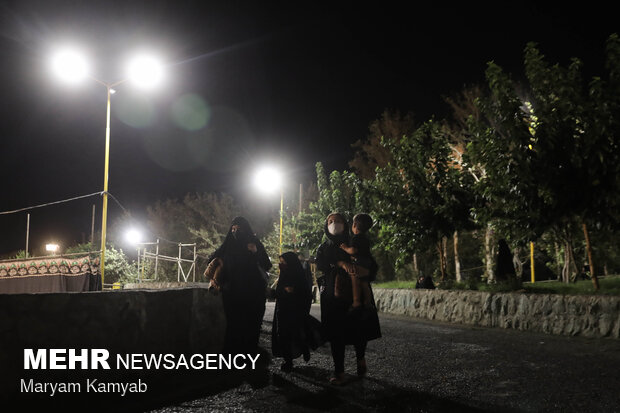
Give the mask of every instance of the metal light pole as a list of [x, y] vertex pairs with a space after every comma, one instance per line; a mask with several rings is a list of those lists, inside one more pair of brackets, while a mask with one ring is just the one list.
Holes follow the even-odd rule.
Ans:
[[105, 159], [104, 168], [104, 182], [103, 195], [102, 218], [101, 252], [101, 260], [100, 265], [102, 289], [104, 285], [105, 261], [107, 220], [108, 189], [109, 167], [109, 157], [110, 135], [111, 98], [111, 85], [105, 85], [107, 92], [107, 102], [106, 125]]
[[26, 242], [25, 253], [25, 257], [28, 258], [29, 254], [29, 237], [30, 219], [30, 214], [27, 214], [27, 218], [26, 235]]
[[[64, 78], [65, 80], [73, 82], [88, 77], [105, 87], [107, 92], [105, 146], [104, 180], [102, 218], [101, 251], [101, 261], [100, 265], [102, 288], [103, 290], [105, 275], [105, 262], [107, 218], [109, 167], [110, 130], [111, 108], [111, 96], [114, 92], [114, 87], [124, 83], [127, 79], [111, 83], [104, 82], [92, 76], [88, 72], [88, 68], [86, 63], [82, 56], [75, 52], [70, 50], [64, 50], [59, 53], [53, 63], [53, 67], [57, 74]], [[161, 74], [161, 66], [154, 60], [141, 55], [138, 59], [134, 60], [129, 77], [145, 86], [149, 83], [154, 83], [160, 80]]]
[[283, 208], [284, 188], [282, 182], [282, 176], [280, 171], [273, 167], [269, 166], [264, 166], [256, 171], [254, 174], [254, 184], [256, 188], [264, 192], [271, 193], [278, 189], [280, 190], [280, 218], [279, 245], [279, 254], [282, 254], [283, 224], [283, 217], [284, 213]]
[[109, 173], [109, 159], [110, 137], [111, 102], [111, 96], [114, 92], [113, 87], [123, 83], [125, 80], [120, 81], [110, 84], [101, 81], [95, 78], [91, 78], [106, 87], [107, 94], [106, 117], [105, 150], [104, 175], [103, 200], [102, 213], [101, 249], [101, 260], [100, 265], [102, 289], [104, 285], [105, 261], [106, 242], [107, 222], [108, 189]]
[[110, 137], [111, 102], [111, 96], [114, 92], [113, 86], [114, 87], [126, 81], [125, 79], [114, 83], [107, 83], [93, 77], [88, 76], [93, 80], [102, 85], [106, 88], [107, 95], [106, 112], [105, 150], [104, 169], [103, 197], [102, 214], [101, 247], [101, 258], [100, 267], [102, 290], [104, 286], [105, 261], [107, 222], [108, 189], [109, 175], [109, 159]]
[[282, 246], [283, 226], [283, 188], [281, 188], [281, 192], [280, 213], [280, 223], [279, 244], [279, 255], [282, 255]]

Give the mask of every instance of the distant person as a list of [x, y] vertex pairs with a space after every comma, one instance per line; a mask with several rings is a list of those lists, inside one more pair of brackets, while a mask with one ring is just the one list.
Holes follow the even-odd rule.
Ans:
[[[349, 280], [348, 289], [351, 289], [351, 278], [349, 274], [355, 271], [349, 255], [339, 246], [344, 243], [349, 244], [349, 233], [345, 217], [339, 213], [332, 213], [327, 216], [324, 229], [327, 240], [318, 247], [316, 255], [316, 268], [323, 273], [317, 281], [320, 287], [321, 319], [326, 340], [330, 342], [332, 357], [334, 364], [334, 375], [330, 379], [330, 384], [339, 385], [346, 383], [345, 370], [345, 345], [353, 345], [355, 349], [357, 365], [357, 373], [359, 377], [365, 377], [367, 370], [365, 355], [367, 342], [381, 337], [380, 325], [373, 298], [371, 308], [365, 308], [360, 311], [351, 312], [352, 298], [351, 294], [343, 293], [347, 286], [346, 281]], [[369, 283], [375, 279], [378, 268], [375, 262], [371, 267], [366, 279]], [[339, 277], [342, 281], [343, 291], [337, 292], [336, 281]]]
[[265, 310], [266, 292], [267, 281], [265, 275], [272, 265], [263, 245], [254, 233], [248, 221], [242, 217], [235, 217], [232, 222], [223, 244], [209, 257], [209, 263], [216, 259], [220, 259], [222, 263], [221, 274], [219, 283], [222, 296], [227, 323], [225, 337], [225, 351], [231, 353], [257, 353], [261, 326]]
[[354, 216], [351, 230], [353, 234], [348, 244], [343, 242], [339, 247], [349, 254], [354, 267], [354, 272], [350, 273], [352, 286], [353, 309], [359, 309], [362, 305], [370, 306], [372, 299], [369, 283], [362, 277], [367, 277], [374, 261], [371, 252], [371, 246], [367, 234], [373, 225], [373, 221], [370, 215], [362, 213]]
[[496, 270], [496, 279], [499, 281], [505, 281], [511, 279], [516, 279], [516, 271], [514, 267], [513, 258], [512, 254], [508, 245], [505, 239], [500, 239], [498, 243], [498, 250]]
[[434, 289], [436, 288], [433, 281], [431, 276], [429, 275], [425, 276], [421, 274], [418, 278], [415, 288], [418, 289]]
[[280, 256], [280, 273], [275, 291], [276, 302], [272, 328], [272, 354], [276, 357], [281, 357], [285, 360], [280, 369], [286, 372], [292, 371], [294, 359], [303, 355], [305, 361], [310, 360], [310, 349], [309, 338], [306, 333], [306, 324], [312, 302], [311, 289], [307, 281], [306, 274], [298, 257], [292, 252], [286, 252]]

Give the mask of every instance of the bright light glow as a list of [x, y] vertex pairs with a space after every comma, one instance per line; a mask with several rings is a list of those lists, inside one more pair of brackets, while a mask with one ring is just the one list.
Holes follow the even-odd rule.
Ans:
[[152, 87], [161, 82], [163, 75], [163, 67], [158, 60], [150, 56], [140, 56], [133, 59], [130, 63], [128, 73], [128, 77], [133, 83], [142, 88], [147, 88]]
[[276, 168], [267, 166], [259, 169], [256, 173], [254, 177], [254, 186], [260, 190], [264, 192], [271, 193], [275, 192], [281, 188], [282, 182], [282, 177], [280, 172]]
[[69, 49], [58, 52], [52, 59], [52, 70], [59, 78], [68, 83], [77, 83], [84, 79], [88, 74], [88, 65], [84, 56], [75, 50], [67, 50]]
[[59, 248], [59, 245], [57, 244], [46, 244], [45, 247], [46, 251], [51, 252], [57, 252]]
[[142, 240], [142, 236], [141, 232], [135, 229], [131, 229], [129, 230], [128, 230], [125, 236], [126, 240], [130, 243], [134, 245], [140, 243]]

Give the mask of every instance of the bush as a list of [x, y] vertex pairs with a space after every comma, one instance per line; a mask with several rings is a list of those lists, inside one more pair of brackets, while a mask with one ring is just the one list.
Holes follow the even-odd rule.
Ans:
[[[107, 284], [118, 282], [124, 283], [133, 282], [137, 282], [138, 276], [137, 267], [132, 263], [130, 263], [127, 257], [121, 249], [116, 249], [113, 247], [106, 248], [104, 282]], [[87, 253], [93, 250], [91, 243], [85, 243], [83, 244], [78, 244], [72, 247], [67, 248], [66, 254], [82, 253], [81, 252]], [[98, 254], [91, 254], [91, 259], [98, 257]]]

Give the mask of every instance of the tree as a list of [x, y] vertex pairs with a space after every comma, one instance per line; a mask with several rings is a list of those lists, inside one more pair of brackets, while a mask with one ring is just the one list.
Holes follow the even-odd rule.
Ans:
[[295, 221], [299, 229], [302, 245], [307, 245], [311, 247], [317, 247], [322, 242], [324, 234], [324, 225], [327, 215], [333, 212], [339, 212], [345, 215], [349, 223], [355, 214], [361, 212], [366, 212], [370, 206], [368, 202], [366, 187], [362, 180], [354, 173], [346, 171], [332, 171], [328, 176], [321, 162], [316, 164], [318, 199], [310, 203], [308, 212], [302, 212]]
[[187, 228], [189, 232], [193, 236], [198, 248], [198, 253], [203, 256], [209, 256], [221, 245], [227, 233], [233, 218], [238, 214], [238, 208], [233, 199], [230, 195], [222, 193], [218, 194], [214, 193], [202, 193], [204, 194], [187, 195], [184, 199], [183, 203], [189, 212], [188, 217], [190, 220]]
[[478, 120], [471, 118], [469, 124], [469, 141], [464, 154], [464, 165], [479, 172], [474, 187], [482, 202], [476, 205], [474, 212], [475, 218], [481, 222], [494, 221], [496, 226], [504, 233], [509, 233], [519, 239], [531, 239], [544, 228], [539, 219], [539, 199], [534, 181], [532, 160], [534, 154], [530, 147], [533, 141], [526, 115], [523, 111], [521, 102], [516, 93], [510, 77], [503, 72], [499, 66], [490, 63], [486, 72], [491, 96], [480, 98], [478, 102], [484, 116]]
[[[198, 272], [205, 267], [208, 256], [220, 245], [228, 231], [230, 223], [235, 216], [240, 214], [238, 206], [230, 195], [222, 193], [204, 193], [200, 194], [188, 194], [180, 201], [176, 199], [168, 199], [164, 201], [159, 201], [147, 208], [149, 228], [152, 236], [161, 240], [159, 250], [160, 254], [174, 256], [178, 255], [178, 243], [196, 243], [198, 259], [196, 264]], [[160, 264], [162, 268], [162, 273], [176, 273], [175, 264], [165, 262]]]
[[369, 134], [365, 140], [358, 140], [352, 146], [355, 151], [353, 160], [349, 161], [349, 166], [355, 171], [361, 179], [370, 179], [374, 177], [376, 168], [384, 167], [392, 159], [391, 154], [387, 148], [381, 144], [381, 139], [398, 142], [403, 136], [409, 135], [415, 130], [414, 115], [410, 112], [402, 116], [399, 111], [393, 111], [385, 109], [380, 118], [372, 122], [369, 127]]
[[434, 246], [438, 252], [442, 279], [445, 278], [445, 254], [441, 239], [452, 235], [456, 229], [468, 226], [471, 222], [469, 218], [470, 201], [468, 175], [463, 173], [453, 159], [452, 152], [443, 124], [431, 120], [419, 127], [412, 135], [403, 137], [399, 142], [382, 141], [390, 151], [393, 160], [384, 168], [378, 170], [374, 185], [377, 217], [382, 223], [380, 239], [384, 247], [398, 252], [397, 265], [402, 265], [414, 251]]
[[[137, 266], [130, 262], [128, 258], [122, 249], [118, 249], [113, 246], [106, 246], [105, 265], [105, 280], [106, 284], [119, 282], [123, 283], [132, 282], [137, 282], [138, 278]], [[88, 253], [94, 250], [92, 245], [89, 243], [80, 243], [66, 249], [66, 254], [84, 253]], [[91, 255], [91, 259], [95, 259], [95, 256]]]
[[26, 259], [27, 257], [26, 250], [18, 250], [13, 256], [8, 259]]
[[527, 102], [519, 98], [516, 86], [497, 64], [489, 63], [487, 77], [491, 94], [490, 98], [480, 100], [484, 120], [469, 122], [472, 141], [466, 149], [470, 163], [484, 165], [484, 175], [475, 187], [486, 204], [475, 212], [487, 219], [492, 219], [513, 236], [521, 240], [534, 240], [547, 230], [552, 230], [564, 245], [565, 261], [562, 272], [564, 281], [573, 280], [577, 273], [573, 251], [574, 226], [588, 217], [597, 216], [599, 220], [610, 221], [602, 206], [617, 205], [618, 159], [614, 127], [617, 123], [617, 95], [607, 92], [617, 82], [614, 77], [620, 67], [617, 37], [612, 36], [608, 44], [608, 69], [610, 76], [608, 87], [597, 77], [587, 86], [581, 78], [581, 62], [574, 58], [567, 67], [549, 65], [533, 43], [528, 44], [525, 51], [525, 71], [531, 99]]
[[[464, 164], [464, 153], [470, 140], [468, 132], [468, 124], [471, 119], [479, 121], [481, 116], [480, 109], [476, 103], [483, 95], [483, 90], [481, 86], [477, 85], [464, 87], [458, 94], [444, 98], [452, 111], [450, 118], [446, 120], [444, 130], [447, 135], [455, 165], [461, 172], [470, 174], [476, 182], [484, 172], [481, 165], [472, 165], [468, 166]], [[487, 279], [492, 281], [494, 280], [492, 240], [492, 226], [490, 222], [478, 222], [478, 225], [482, 225], [486, 227], [485, 234], [485, 252], [486, 272]], [[462, 277], [460, 271], [460, 261], [458, 251], [459, 235], [459, 231], [455, 230], [453, 238], [454, 239], [455, 271], [456, 281], [462, 281]], [[480, 198], [472, 198], [473, 203]]]

